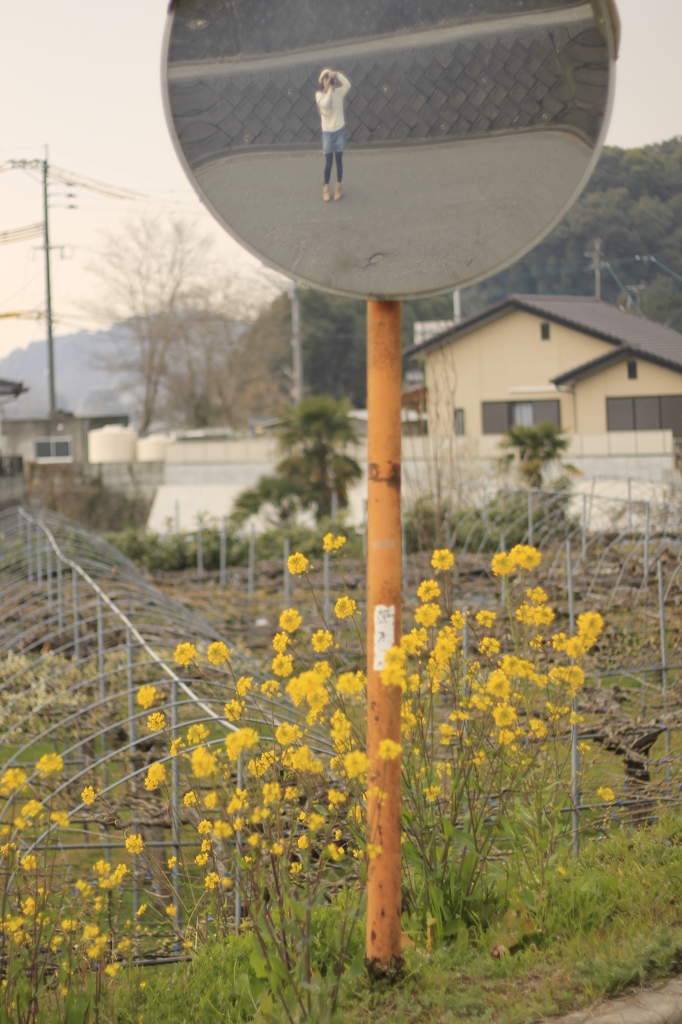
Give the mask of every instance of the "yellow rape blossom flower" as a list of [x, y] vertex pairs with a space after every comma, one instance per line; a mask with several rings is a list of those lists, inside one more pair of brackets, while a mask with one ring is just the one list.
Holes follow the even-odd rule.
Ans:
[[597, 795], [601, 797], [603, 801], [610, 803], [615, 800], [615, 795], [613, 790], [609, 787], [600, 787], [597, 791]]
[[285, 723], [277, 727], [275, 731], [275, 735], [277, 742], [286, 747], [298, 742], [302, 738], [303, 733], [298, 725]]
[[475, 616], [477, 623], [483, 628], [488, 629], [492, 627], [498, 617], [495, 612], [486, 609], [482, 609]]
[[143, 709], [147, 710], [152, 706], [156, 699], [157, 695], [157, 688], [152, 685], [145, 685], [140, 688], [137, 694], [137, 702]]
[[340, 550], [345, 544], [347, 537], [340, 535], [336, 537], [331, 533], [327, 533], [323, 539], [323, 550], [327, 553]]
[[125, 845], [128, 852], [134, 854], [140, 854], [143, 849], [143, 842], [141, 834], [132, 834], [125, 839]]
[[455, 732], [453, 727], [445, 723], [439, 725], [439, 730], [441, 734], [441, 743], [444, 745], [449, 745]]
[[209, 737], [209, 731], [203, 724], [199, 723], [189, 727], [187, 734], [187, 740], [190, 745], [194, 745], [202, 743]]
[[531, 718], [529, 724], [534, 735], [539, 739], [543, 739], [547, 734], [547, 726], [542, 720], [535, 718]]
[[328, 789], [328, 805], [330, 810], [341, 805], [346, 801], [347, 797], [345, 793], [332, 789]]
[[221, 840], [230, 838], [233, 834], [234, 830], [230, 824], [221, 820], [214, 821], [213, 829], [214, 835]]
[[441, 596], [441, 589], [437, 582], [433, 580], [424, 580], [419, 586], [417, 592], [418, 597], [424, 604], [435, 600]]
[[67, 812], [61, 811], [53, 811], [50, 815], [50, 820], [55, 823], [59, 827], [67, 827], [69, 824], [69, 816]]
[[88, 806], [93, 805], [95, 798], [95, 792], [93, 786], [88, 786], [83, 789], [81, 794], [81, 798], [83, 802]]
[[487, 693], [502, 700], [507, 701], [509, 697], [511, 688], [509, 680], [504, 671], [500, 669], [496, 669], [490, 675], [485, 689]]
[[490, 637], [484, 637], [479, 646], [479, 651], [485, 656], [490, 657], [499, 653], [500, 651], [500, 643], [496, 638]]
[[369, 768], [369, 760], [366, 754], [361, 751], [357, 750], [349, 753], [344, 757], [344, 769], [349, 779], [355, 779], [366, 775]]
[[339, 675], [336, 687], [340, 694], [350, 697], [359, 694], [364, 688], [366, 684], [366, 678], [363, 672], [359, 671], [357, 672], [346, 672]]
[[510, 555], [516, 565], [520, 568], [529, 571], [534, 569], [540, 565], [542, 560], [542, 555], [536, 548], [526, 545], [516, 545], [512, 550]]
[[32, 798], [22, 806], [22, 816], [30, 820], [39, 816], [44, 812], [44, 808], [41, 802]]
[[441, 615], [441, 609], [437, 604], [427, 603], [418, 608], [415, 612], [415, 621], [420, 625], [426, 628], [430, 628], [434, 626]]
[[281, 696], [281, 692], [279, 688], [279, 681], [273, 679], [264, 681], [261, 685], [261, 693], [271, 700], [276, 696]]
[[491, 564], [492, 571], [495, 576], [502, 577], [508, 576], [516, 570], [516, 561], [506, 552], [499, 552], [493, 558]]
[[210, 663], [216, 666], [219, 666], [229, 660], [230, 655], [232, 653], [225, 643], [221, 641], [216, 641], [210, 645], [207, 652], [207, 656]]
[[356, 612], [356, 601], [347, 596], [343, 596], [336, 601], [335, 608], [335, 615], [342, 620], [351, 617]]
[[37, 762], [36, 767], [41, 779], [45, 779], [50, 775], [58, 772], [63, 769], [63, 759], [58, 753], [50, 753], [42, 756]]
[[506, 746], [512, 744], [515, 738], [515, 733], [511, 730], [506, 728], [502, 728], [499, 732], [498, 738], [501, 745]]
[[381, 760], [388, 761], [394, 760], [398, 758], [402, 751], [402, 746], [391, 739], [385, 739], [380, 741], [378, 749], [378, 756]]
[[321, 761], [315, 759], [308, 746], [304, 744], [294, 752], [288, 751], [284, 760], [285, 766], [297, 771], [312, 774], [320, 774], [324, 771], [324, 767]]
[[184, 667], [188, 667], [197, 657], [197, 652], [194, 643], [185, 642], [178, 645], [174, 653], [174, 658], [176, 663]]
[[173, 917], [175, 914], [175, 909], [174, 905], [171, 903], [166, 906], [165, 911], [166, 915], [169, 917]]
[[224, 713], [227, 720], [232, 723], [239, 721], [244, 710], [244, 705], [236, 700], [231, 700], [224, 705]]
[[156, 790], [166, 780], [166, 772], [165, 765], [159, 762], [155, 762], [149, 766], [145, 782], [145, 788], [149, 791]]
[[238, 697], [243, 699], [249, 691], [253, 681], [251, 677], [241, 677], [237, 680], [236, 689]]
[[295, 609], [289, 608], [281, 613], [279, 620], [279, 624], [280, 628], [290, 634], [296, 632], [300, 627], [302, 623], [302, 618], [299, 612]]
[[177, 864], [177, 857], [174, 855], [167, 859], [167, 865], [169, 870], [172, 871], [174, 870]]
[[435, 803], [440, 795], [442, 790], [440, 785], [433, 785], [428, 787], [425, 787], [424, 792], [426, 798], [429, 803]]
[[211, 822], [207, 819], [203, 819], [197, 827], [197, 830], [200, 835], [206, 835], [210, 834], [212, 827]]
[[18, 768], [8, 768], [5, 772], [0, 780], [0, 796], [7, 796], [11, 793], [21, 788], [27, 780], [27, 776], [26, 772]]
[[406, 688], [405, 665], [406, 661], [406, 652], [400, 647], [393, 646], [387, 653], [385, 657], [385, 666], [381, 673], [381, 681], [384, 686], [395, 686], [404, 691]]
[[249, 750], [258, 744], [259, 740], [258, 732], [250, 727], [245, 727], [231, 734], [225, 741], [225, 747], [230, 761], [237, 761], [240, 753], [244, 750]]
[[149, 731], [155, 732], [163, 730], [166, 725], [166, 720], [164, 714], [161, 712], [155, 712], [147, 717], [147, 727]]
[[329, 649], [333, 643], [333, 638], [331, 633], [326, 630], [319, 629], [311, 636], [311, 644], [315, 653], [323, 653]]
[[205, 778], [214, 774], [217, 769], [217, 762], [215, 756], [211, 753], [204, 746], [200, 746], [192, 751], [191, 758], [191, 766], [192, 774], [198, 778]]
[[336, 846], [338, 845], [332, 842], [328, 844], [326, 848], [330, 856], [333, 861], [337, 862], [343, 858], [345, 852], [343, 847]]
[[292, 575], [301, 575], [308, 569], [310, 562], [301, 552], [297, 552], [289, 556], [287, 564], [289, 573]]
[[498, 727], [502, 727], [512, 725], [516, 720], [518, 716], [514, 708], [508, 704], [501, 704], [494, 708], [493, 715], [495, 722]]
[[206, 889], [213, 890], [220, 884], [220, 879], [219, 875], [215, 872], [210, 872], [205, 878], [204, 885]]
[[273, 648], [277, 653], [284, 654], [289, 643], [289, 637], [287, 633], [283, 631], [275, 634], [272, 641]]
[[280, 784], [275, 782], [264, 783], [262, 794], [263, 804], [267, 807], [281, 800], [282, 792]]
[[193, 790], [191, 790], [183, 796], [183, 801], [184, 805], [189, 807], [197, 805], [197, 799], [196, 795]]
[[282, 677], [286, 677], [290, 676], [293, 670], [293, 656], [291, 655], [277, 654], [272, 663], [272, 670], [275, 675]]
[[172, 757], [176, 757], [181, 749], [183, 749], [185, 745], [183, 738], [175, 738], [171, 743], [170, 750], [170, 754]]
[[431, 563], [432, 567], [438, 571], [448, 571], [454, 567], [454, 556], [450, 550], [446, 549], [435, 550], [432, 556]]
[[218, 795], [214, 790], [205, 796], [204, 801], [204, 807], [209, 810], [216, 810], [218, 803]]

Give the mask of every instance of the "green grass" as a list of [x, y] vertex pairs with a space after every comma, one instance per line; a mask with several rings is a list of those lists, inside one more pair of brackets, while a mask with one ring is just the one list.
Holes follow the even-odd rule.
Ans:
[[[394, 985], [371, 983], [363, 972], [348, 984], [336, 1019], [347, 1024], [453, 1024], [479, 1020], [515, 1024], [569, 1011], [636, 986], [653, 983], [682, 969], [682, 821], [671, 817], [646, 830], [615, 832], [611, 838], [587, 843], [578, 863], [564, 875], [556, 874], [540, 897], [514, 893], [486, 933], [460, 931], [459, 944], [428, 952], [426, 941], [407, 951], [404, 975]], [[107, 996], [103, 1019], [114, 1024], [235, 1024], [268, 1017], [257, 1011], [264, 990], [250, 963], [255, 941], [248, 935], [202, 950], [191, 963], [177, 967], [121, 971]], [[322, 973], [331, 959], [323, 928], [316, 949], [317, 970]], [[490, 955], [491, 948], [500, 942], [512, 951], [498, 961]]]

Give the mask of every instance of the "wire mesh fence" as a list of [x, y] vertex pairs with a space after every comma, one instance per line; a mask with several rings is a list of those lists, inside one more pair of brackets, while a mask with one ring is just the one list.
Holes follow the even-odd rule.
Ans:
[[[190, 638], [201, 652], [226, 636], [213, 624], [162, 593], [119, 551], [77, 525], [51, 513], [20, 508], [0, 513], [0, 736], [3, 770], [19, 765], [35, 781], [39, 759], [53, 750], [63, 758], [64, 774], [50, 804], [69, 814], [67, 827], [45, 826], [21, 835], [36, 850], [54, 844], [65, 884], [74, 884], [100, 860], [122, 860], [131, 865], [124, 900], [133, 921], [144, 901], [158, 908], [155, 924], [138, 926], [135, 953], [140, 962], [182, 956], [187, 901], [192, 888], [201, 885], [201, 873], [192, 868], [200, 811], [182, 802], [180, 769], [159, 734], [147, 729], [148, 708], [139, 702], [142, 688], [155, 687], [154, 711], [165, 713], [174, 739], [196, 724], [208, 730], [207, 746], [220, 744], [235, 726], [224, 717], [223, 705], [235, 697], [234, 676], [208, 663], [182, 671], [173, 657], [177, 644]], [[581, 720], [563, 740], [571, 747], [571, 819], [576, 849], [581, 835], [599, 836], [609, 824], [637, 824], [655, 816], [663, 806], [679, 803], [682, 786], [681, 697], [682, 505], [628, 502], [563, 493], [498, 491], [450, 511], [441, 525], [456, 553], [456, 602], [466, 612], [498, 607], [505, 594], [490, 570], [490, 553], [517, 543], [534, 543], [544, 554], [537, 578], [557, 613], [556, 628], [569, 633], [581, 611], [599, 610], [608, 626], [586, 663], [587, 680], [574, 707]], [[150, 763], [169, 764], [172, 809], [142, 784]], [[249, 703], [249, 718], [266, 729], [295, 720], [296, 710], [284, 696], [272, 722], [264, 719], [257, 703]], [[238, 647], [230, 659], [236, 673], [265, 680], [263, 664]], [[0, 823], [14, 835], [21, 808], [10, 792], [4, 794]], [[416, 554], [406, 566], [406, 617], [413, 583], [423, 577], [427, 562]], [[143, 861], [125, 848], [124, 835], [132, 829], [142, 836], [147, 853]], [[233, 925], [240, 923], [239, 880], [235, 877], [226, 906]], [[319, 752], [331, 753], [331, 739], [320, 730], [313, 736]], [[83, 795], [90, 786], [99, 795], [96, 815]], [[330, 573], [324, 571], [325, 607], [330, 605]], [[472, 633], [464, 656], [477, 657]], [[235, 768], [235, 783], [240, 784], [241, 762]], [[613, 790], [613, 801], [598, 794]]]

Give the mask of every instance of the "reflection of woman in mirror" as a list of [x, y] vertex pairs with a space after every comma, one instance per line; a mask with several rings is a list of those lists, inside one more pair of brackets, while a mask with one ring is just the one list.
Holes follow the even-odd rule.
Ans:
[[320, 87], [316, 95], [318, 108], [321, 115], [323, 151], [325, 158], [323, 197], [325, 202], [330, 201], [330, 180], [334, 155], [336, 159], [337, 179], [334, 200], [341, 200], [341, 184], [343, 176], [343, 153], [348, 147], [345, 127], [344, 100], [351, 87], [351, 83], [341, 72], [325, 68], [319, 76]]

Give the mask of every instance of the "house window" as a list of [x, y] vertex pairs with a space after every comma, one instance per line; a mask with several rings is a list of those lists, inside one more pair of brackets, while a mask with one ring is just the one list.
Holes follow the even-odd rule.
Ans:
[[632, 380], [636, 380], [638, 376], [637, 362], [633, 360], [634, 361], [628, 361], [627, 366], [628, 379]]
[[482, 404], [483, 434], [500, 434], [506, 432], [510, 426], [533, 426], [548, 422], [560, 427], [561, 423], [560, 414], [560, 402], [556, 400], [544, 400], [529, 402], [491, 402]]
[[72, 462], [72, 438], [68, 436], [58, 436], [60, 437], [37, 438], [34, 443], [35, 459], [37, 463], [50, 462]]
[[530, 427], [534, 425], [533, 410], [533, 402], [516, 402], [512, 404], [512, 418], [511, 416], [512, 425], [517, 426]]
[[541, 324], [541, 337], [543, 341], [549, 341], [551, 336], [550, 325], [547, 321]]
[[458, 436], [465, 436], [465, 410], [460, 408], [455, 410], [455, 434]]
[[607, 398], [607, 431], [635, 430], [639, 431], [656, 430], [672, 430], [674, 438], [682, 437], [682, 396], [671, 395], [667, 396], [650, 396], [614, 398]]

